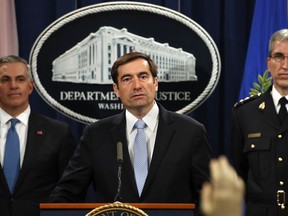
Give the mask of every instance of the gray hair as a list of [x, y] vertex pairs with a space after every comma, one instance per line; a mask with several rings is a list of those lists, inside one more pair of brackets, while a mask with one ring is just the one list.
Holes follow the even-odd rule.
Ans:
[[22, 63], [26, 66], [28, 74], [30, 80], [32, 80], [31, 69], [30, 71], [30, 66], [25, 59], [22, 58], [18, 56], [12, 55], [7, 55], [9, 56], [4, 56], [0, 58], [0, 66], [7, 63]]
[[288, 41], [288, 29], [283, 29], [276, 31], [271, 37], [269, 41], [269, 56], [271, 56], [275, 43], [281, 41]]

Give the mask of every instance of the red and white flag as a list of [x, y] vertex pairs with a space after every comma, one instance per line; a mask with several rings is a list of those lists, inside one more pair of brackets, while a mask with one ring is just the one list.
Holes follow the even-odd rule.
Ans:
[[18, 55], [18, 43], [17, 28], [16, 17], [14, 0], [0, 0], [0, 18], [1, 22], [0, 37], [0, 58], [1, 56], [12, 55]]

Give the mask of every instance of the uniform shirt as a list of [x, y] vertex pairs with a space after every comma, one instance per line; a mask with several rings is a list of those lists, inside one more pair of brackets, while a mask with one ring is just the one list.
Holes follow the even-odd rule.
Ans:
[[[279, 103], [280, 98], [284, 97], [278, 92], [274, 86], [275, 85], [273, 85], [271, 93], [271, 95], [273, 99], [274, 105], [276, 109], [276, 111], [278, 114], [281, 106]], [[286, 109], [288, 108], [288, 104], [286, 104]], [[287, 100], [288, 100], [288, 96], [285, 96]]]
[[[28, 108], [18, 116], [16, 117], [20, 122], [17, 123], [15, 127], [19, 138], [20, 144], [20, 167], [22, 167], [26, 146], [28, 130], [28, 123], [29, 117], [31, 110], [29, 105]], [[8, 129], [9, 129], [11, 124], [9, 120], [14, 117], [11, 116], [2, 109], [0, 107], [0, 161], [3, 168], [4, 157], [5, 151], [5, 146]]]

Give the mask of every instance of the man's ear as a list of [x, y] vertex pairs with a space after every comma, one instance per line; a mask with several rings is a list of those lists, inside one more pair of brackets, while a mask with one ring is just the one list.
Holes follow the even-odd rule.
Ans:
[[158, 78], [156, 77], [155, 76], [154, 81], [155, 91], [158, 91]]
[[117, 97], [119, 98], [118, 87], [116, 83], [113, 83], [113, 89]]

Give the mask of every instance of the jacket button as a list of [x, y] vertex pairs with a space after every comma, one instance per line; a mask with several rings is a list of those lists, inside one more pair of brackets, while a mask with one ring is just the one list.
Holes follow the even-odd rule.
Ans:
[[282, 134], [279, 134], [278, 137], [280, 140], [282, 138]]
[[281, 162], [283, 161], [283, 158], [282, 157], [278, 157], [278, 161]]

